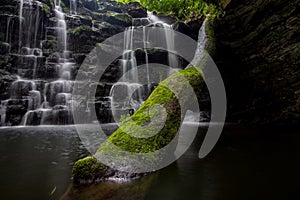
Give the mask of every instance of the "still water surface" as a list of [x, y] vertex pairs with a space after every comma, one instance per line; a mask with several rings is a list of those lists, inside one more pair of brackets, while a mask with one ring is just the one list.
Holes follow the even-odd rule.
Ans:
[[[189, 150], [175, 163], [157, 173], [139, 180], [125, 183], [115, 183], [111, 182], [77, 188], [72, 186], [71, 173], [72, 166], [77, 159], [84, 157], [89, 154], [80, 141], [73, 126], [45, 126], [41, 127], [0, 128], [0, 178], [1, 182], [0, 189], [1, 199], [7, 199], [11, 200], [18, 199], [70, 199], [121, 199], [176, 200], [189, 199], [193, 200], [238, 199], [300, 199], [300, 132], [271, 129], [243, 128], [230, 126], [225, 129], [214, 150], [205, 158], [201, 160], [197, 157], [202, 138], [201, 133], [205, 133], [205, 128], [200, 128], [199, 135]], [[107, 135], [116, 129], [116, 125], [108, 125], [104, 128]]]

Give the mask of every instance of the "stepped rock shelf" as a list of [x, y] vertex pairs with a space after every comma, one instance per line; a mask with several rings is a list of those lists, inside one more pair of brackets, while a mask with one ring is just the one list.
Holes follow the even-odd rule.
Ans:
[[[181, 69], [188, 65], [183, 60], [170, 53], [159, 49], [137, 50], [130, 47], [135, 29], [145, 26], [159, 26], [167, 29], [172, 28], [192, 33], [190, 27], [170, 17], [169, 24], [161, 22], [157, 18], [149, 17], [147, 11], [137, 3], [131, 3], [127, 5], [108, 0], [97, 3], [92, 1], [58, 0], [43, 0], [39, 1], [29, 0], [15, 0], [11, 1], [1, 1], [0, 6], [3, 11], [0, 15], [1, 26], [0, 31], [1, 68], [0, 72], [1, 76], [0, 82], [1, 88], [1, 126], [32, 125], [60, 125], [73, 123], [71, 105], [79, 105], [85, 113], [90, 111], [91, 106], [95, 106], [98, 112], [99, 121], [103, 123], [113, 122], [111, 110], [111, 106], [116, 106], [115, 110], [119, 110], [120, 115], [131, 113], [138, 108], [156, 86], [149, 82], [148, 86], [142, 86], [136, 83], [120, 82], [116, 83], [125, 72], [139, 65], [154, 62], [160, 62], [164, 64], [172, 64], [174, 71], [169, 74]], [[83, 102], [73, 102], [72, 93], [76, 73], [85, 73], [87, 78], [93, 74], [93, 66], [84, 71], [78, 71], [80, 65], [91, 50], [107, 38], [124, 30], [127, 36], [124, 41], [127, 45], [127, 49], [119, 59], [112, 63], [99, 82], [93, 84], [98, 86], [96, 97], [91, 97]], [[115, 94], [124, 89], [128, 94], [124, 100], [120, 100]], [[166, 41], [170, 50], [172, 49], [172, 36], [166, 35]], [[128, 95], [137, 89], [141, 91], [132, 99]], [[145, 49], [147, 48], [147, 40], [145, 37], [143, 41]], [[138, 78], [136, 74], [132, 74], [133, 78]], [[87, 119], [84, 123], [91, 123]]]

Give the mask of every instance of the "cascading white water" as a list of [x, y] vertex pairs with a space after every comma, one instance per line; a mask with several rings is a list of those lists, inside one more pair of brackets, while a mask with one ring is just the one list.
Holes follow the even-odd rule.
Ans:
[[[41, 70], [39, 62], [44, 58], [40, 43], [41, 27], [40, 21], [41, 16], [40, 9], [42, 5], [38, 1], [30, 0], [20, 0], [20, 31], [19, 35], [20, 41], [19, 54], [15, 54], [22, 59], [20, 63], [25, 63], [32, 68], [31, 78], [23, 76], [12, 83], [10, 99], [1, 102], [1, 125], [9, 125], [10, 122], [6, 123], [6, 119], [7, 105], [12, 104], [16, 101], [21, 102], [21, 106], [28, 107], [27, 111], [23, 118], [23, 125], [33, 125], [62, 123], [71, 123], [70, 107], [73, 100], [71, 95], [74, 82], [73, 81], [74, 62], [71, 58], [72, 54], [68, 52], [67, 24], [65, 20], [65, 14], [61, 7], [61, 0], [54, 0], [55, 7], [54, 9], [56, 21], [55, 25], [48, 28], [56, 32], [58, 48], [55, 52], [50, 52], [52, 57], [54, 54], [58, 59], [54, 61], [46, 59], [53, 67], [57, 73], [56, 81], [51, 77], [51, 82], [46, 78], [41, 80], [41, 76], [38, 76]], [[127, 110], [137, 110], [146, 98], [141, 93], [150, 90], [151, 85], [150, 80], [149, 58], [152, 58], [150, 54], [148, 38], [146, 26], [158, 24], [165, 29], [165, 40], [168, 52], [168, 62], [170, 67], [178, 68], [178, 61], [175, 50], [174, 41], [174, 36], [171, 30], [172, 26], [158, 20], [160, 19], [138, 18], [133, 20], [132, 25], [126, 29], [124, 39], [124, 51], [120, 64], [123, 74], [126, 74], [122, 80], [111, 87], [110, 97], [102, 98], [103, 104], [109, 103], [103, 107], [115, 106]], [[141, 76], [135, 68], [137, 68], [137, 63], [134, 46], [135, 32], [138, 28], [143, 31], [142, 39], [145, 62], [146, 73]], [[70, 14], [76, 14], [76, 0], [70, 0]], [[7, 26], [6, 42], [9, 42], [9, 30], [12, 26], [8, 17]], [[138, 83], [142, 78], [146, 78], [149, 88], [145, 90], [144, 86]], [[122, 90], [126, 100], [119, 99], [118, 95], [118, 90]], [[86, 111], [89, 112], [90, 106], [88, 101], [86, 104]], [[106, 96], [108, 92], [106, 88]]]
[[6, 118], [7, 108], [8, 100], [3, 100], [5, 101], [1, 101], [1, 107], [0, 111], [1, 117], [1, 125], [5, 125], [6, 123]]
[[[42, 28], [40, 10], [42, 5], [39, 1], [27, 0], [20, 0], [20, 5], [19, 16], [20, 20], [19, 35], [19, 53], [20, 63], [25, 63], [27, 70], [30, 66], [32, 70], [32, 79], [28, 80], [20, 77], [12, 83], [10, 99], [1, 102], [1, 125], [9, 125], [10, 122], [6, 123], [6, 119], [7, 105], [15, 102], [22, 103], [23, 108], [27, 106], [27, 113], [23, 116], [22, 125], [29, 125], [52, 124], [59, 124], [70, 123], [72, 122], [70, 110], [71, 95], [73, 86], [72, 73], [74, 63], [70, 62], [70, 54], [67, 50], [67, 28], [64, 14], [61, 7], [61, 0], [54, 0], [54, 10], [57, 23], [52, 29], [56, 31], [58, 48], [56, 53], [59, 57], [57, 67], [58, 80], [46, 83], [36, 78], [41, 61], [43, 57], [43, 53], [41, 49], [38, 37], [41, 33], [40, 26]], [[71, 7], [72, 13], [76, 14], [76, 1], [72, 0], [70, 5]], [[7, 36], [9, 29], [9, 21], [7, 27]]]
[[40, 11], [43, 6], [41, 2], [37, 1], [29, 0], [20, 0], [19, 13], [19, 51], [17, 52], [21, 53], [22, 47], [35, 48], [40, 48], [39, 44], [37, 43], [38, 39], [38, 34], [40, 30], [41, 16]]
[[19, 52], [21, 51], [22, 39], [22, 28], [23, 14], [23, 10], [24, 0], [20, 0], [19, 13]]
[[[41, 18], [40, 10], [38, 8], [36, 11], [35, 23], [34, 34], [34, 42], [33, 46], [35, 47], [39, 44], [37, 44], [37, 40], [39, 28], [38, 29], [39, 25], [39, 24], [41, 20], [40, 18]], [[36, 1], [36, 2], [38, 6], [38, 7], [42, 7], [42, 3], [38, 1]], [[31, 34], [29, 31], [28, 35]], [[30, 41], [29, 42], [30, 44]]]
[[172, 26], [165, 23], [163, 23], [164, 29], [165, 29], [165, 33], [167, 48], [169, 53], [168, 54], [168, 62], [170, 67], [174, 68], [178, 68], [178, 61], [175, 50], [174, 32], [172, 30]]
[[57, 27], [58, 39], [58, 43], [60, 46], [59, 50], [64, 54], [62, 55], [64, 55], [67, 49], [67, 28], [65, 18], [64, 12], [63, 14], [62, 10], [61, 5], [61, 0], [55, 0], [55, 8], [54, 8], [57, 21]]
[[[151, 25], [155, 26], [159, 24], [165, 31], [165, 40], [167, 48], [168, 54], [168, 62], [170, 67], [174, 68], [178, 68], [178, 59], [175, 50], [174, 35], [172, 30], [172, 26], [161, 21], [157, 18], [154, 18], [150, 16], [146, 18], [134, 18], [132, 22], [132, 26], [127, 28], [124, 35], [124, 50], [122, 58], [119, 63], [121, 64], [123, 73], [123, 77], [120, 81], [113, 85], [110, 92], [111, 99], [111, 103], [113, 114], [116, 118], [115, 113], [114, 113], [116, 109], [121, 109], [126, 110], [130, 114], [131, 110], [136, 111], [145, 100], [144, 98], [148, 95], [143, 95], [143, 93], [149, 93], [151, 90], [150, 74], [148, 49], [149, 45], [148, 34], [146, 27]], [[139, 84], [139, 74], [138, 72], [134, 46], [134, 36], [136, 30], [142, 30], [142, 34], [143, 51], [145, 54], [145, 66], [146, 70], [144, 72], [143, 77], [147, 84], [145, 89], [143, 85]], [[170, 70], [169, 76], [174, 72], [174, 70]]]
[[146, 26], [143, 26], [143, 43], [145, 55], [145, 63], [146, 67], [147, 79], [148, 90], [150, 90], [150, 78], [149, 69], [149, 65], [148, 50], [147, 51], [148, 46], [147, 43], [148, 39], [146, 31]]
[[[40, 42], [39, 33], [42, 32], [42, 23], [40, 11], [43, 7], [42, 3], [38, 1], [28, 0], [20, 0], [19, 19], [19, 51], [18, 49], [19, 57], [19, 62], [26, 66], [23, 67], [28, 68], [31, 64], [32, 68], [31, 78], [35, 79], [36, 77], [37, 69], [42, 61], [42, 52]], [[18, 73], [18, 75], [23, 75]]]
[[[148, 16], [151, 21], [157, 26], [161, 26], [164, 28], [165, 32], [165, 36], [166, 44], [168, 52], [168, 62], [169, 66], [173, 68], [177, 68], [179, 67], [179, 63], [176, 51], [175, 50], [175, 41], [173, 29], [172, 25], [170, 25], [162, 21], [161, 20], [161, 19], [150, 12], [148, 12]], [[170, 71], [170, 75], [172, 73], [174, 73]]]
[[29, 109], [34, 110], [39, 108], [41, 104], [41, 95], [39, 91], [35, 90], [31, 90], [29, 93], [30, 100], [29, 101]]
[[[113, 104], [121, 109], [131, 109], [131, 100], [132, 96], [137, 89], [142, 86], [142, 85], [138, 83], [120, 82], [116, 82], [118, 83], [114, 84], [111, 90], [110, 94], [111, 98], [112, 96]], [[139, 100], [140, 96], [138, 93], [136, 99]]]
[[128, 79], [133, 82], [138, 82], [138, 75], [136, 70], [133, 70], [137, 65], [135, 54], [133, 47], [134, 31], [134, 26], [131, 26], [125, 30], [124, 37], [124, 50], [122, 60], [123, 58], [123, 74], [127, 73], [127, 71], [129, 71], [129, 75]]
[[[27, 12], [23, 14], [27, 15], [26, 16], [22, 22], [22, 25], [26, 27], [27, 27], [27, 28], [27, 32], [25, 36], [25, 47], [30, 47], [31, 43], [31, 38], [32, 32], [31, 32], [33, 27], [32, 26], [33, 17], [32, 14], [32, 0], [30, 0], [26, 3], [28, 3], [28, 7], [25, 8], [27, 9], [23, 10]], [[24, 31], [26, 31], [26, 30], [22, 29]], [[35, 43], [34, 39], [33, 42], [34, 43]]]
[[76, 16], [77, 12], [77, 4], [76, 0], [70, 0], [70, 14], [75, 14]]
[[[137, 63], [134, 50], [133, 44], [135, 28], [134, 24], [135, 18], [133, 21], [133, 26], [126, 28], [124, 35], [124, 51], [121, 59], [119, 63], [121, 64], [123, 77], [122, 78], [122, 82], [119, 82], [113, 85], [110, 92], [111, 100], [111, 105], [116, 109], [121, 109], [125, 110], [127, 109], [129, 113], [131, 109], [135, 109], [140, 106], [136, 106], [137, 102], [134, 102], [135, 106], [134, 107], [131, 98], [133, 94], [138, 88], [142, 86], [137, 82], [139, 81], [138, 76]], [[137, 100], [142, 102], [140, 92], [137, 92]]]
[[10, 44], [10, 38], [11, 40], [10, 34], [11, 30], [10, 32], [11, 17], [9, 16], [7, 20], [6, 33], [6, 37], [5, 42], [9, 44]]

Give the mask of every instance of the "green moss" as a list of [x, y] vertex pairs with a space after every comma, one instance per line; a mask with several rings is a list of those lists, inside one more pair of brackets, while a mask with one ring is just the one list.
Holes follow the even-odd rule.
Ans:
[[56, 40], [56, 37], [52, 35], [47, 35], [47, 40]]
[[121, 13], [123, 14], [111, 12], [108, 12], [105, 14], [108, 22], [112, 24], [119, 25], [127, 25], [125, 26], [131, 25], [132, 21], [132, 17], [127, 14]]
[[[152, 165], [155, 163], [159, 162], [163, 155], [164, 151], [155, 151], [160, 150], [171, 142], [178, 134], [181, 123], [181, 117], [188, 108], [189, 104], [193, 104], [194, 102], [189, 93], [188, 86], [192, 86], [197, 96], [201, 93], [203, 82], [202, 74], [198, 69], [191, 67], [174, 74], [160, 83], [155, 89], [143, 105], [131, 116], [124, 116], [119, 128], [101, 145], [96, 154], [108, 155], [114, 159], [109, 161], [111, 161], [118, 165], [123, 164], [124, 158], [132, 156], [132, 159], [137, 161], [132, 165], [137, 168]], [[93, 166], [97, 161], [95, 158], [89, 157], [78, 161], [74, 166], [73, 172], [75, 180], [85, 179], [92, 180], [99, 176]], [[138, 154], [143, 157], [136, 159], [135, 154], [130, 154], [130, 152], [137, 153], [152, 153], [150, 154]], [[163, 122], [163, 127], [159, 130], [157, 130], [157, 124], [155, 121]], [[179, 104], [178, 97], [184, 102], [184, 106]], [[116, 146], [125, 152], [121, 152], [115, 148]], [[162, 115], [162, 110], [165, 110], [165, 115]], [[100, 168], [103, 170], [102, 166], [105, 166], [100, 163]], [[135, 133], [134, 137], [129, 133]], [[135, 137], [137, 135], [140, 137]]]
[[215, 39], [213, 23], [214, 23], [214, 19], [209, 18], [206, 24], [206, 33], [208, 40], [208, 47], [207, 45], [206, 50], [210, 55], [211, 53], [211, 55], [215, 53], [216, 49], [216, 43]]
[[92, 31], [91, 27], [84, 25], [83, 26], [77, 27], [72, 30], [72, 33], [76, 36], [82, 35], [81, 34], [85, 31], [89, 31], [87, 32]]
[[179, 1], [169, 0], [116, 0], [123, 3], [136, 2], [138, 2], [150, 11], [154, 11], [158, 13], [169, 15], [173, 15], [184, 21], [191, 21], [195, 20], [200, 19], [205, 15], [210, 15], [210, 18], [214, 18], [220, 15], [223, 2], [227, 1], [228, 0], [214, 1], [192, 0], [183, 0]]
[[[126, 157], [133, 156], [128, 152], [139, 153], [153, 153], [146, 156], [142, 155], [142, 159], [133, 158], [139, 163], [133, 163], [134, 167], [140, 167], [159, 162], [164, 152], [155, 150], [160, 150], [171, 142], [178, 134], [181, 123], [181, 116], [185, 114], [184, 112], [188, 110], [189, 106], [193, 105], [197, 99], [193, 99], [187, 87], [192, 86], [197, 97], [200, 98], [203, 82], [203, 73], [194, 67], [191, 67], [174, 74], [163, 81], [159, 84], [141, 107], [131, 116], [123, 116], [120, 126], [100, 147], [95, 154], [107, 155], [112, 156], [113, 160], [108, 160], [117, 164], [123, 164], [122, 160]], [[81, 167], [78, 174], [81, 178], [88, 177], [92, 177], [90, 170], [90, 167]], [[160, 121], [164, 122], [163, 127], [157, 131], [157, 123], [150, 123], [154, 121]], [[135, 137], [129, 133], [134, 133], [140, 137]], [[121, 153], [115, 146], [125, 151]], [[180, 99], [184, 103], [180, 105], [178, 99]], [[165, 115], [162, 115], [162, 111], [166, 111]], [[84, 172], [85, 170], [89, 170], [89, 172]]]
[[[184, 94], [187, 83], [193, 86], [198, 87], [202, 80], [202, 74], [196, 68], [192, 67], [181, 71], [171, 76], [159, 84], [143, 105], [130, 117], [130, 116], [125, 117], [122, 121], [119, 129], [111, 135], [106, 143], [99, 148], [98, 153], [102, 152], [111, 151], [110, 145], [113, 144], [126, 151], [137, 153], [144, 153], [153, 152], [166, 146], [177, 135], [181, 122], [181, 108], [178, 101], [178, 95], [175, 91], [181, 91], [180, 97], [187, 97], [186, 102], [191, 101], [188, 94]], [[161, 107], [164, 107], [167, 113], [166, 122], [164, 126], [159, 133], [152, 136], [154, 131], [156, 131], [155, 122], [153, 126], [146, 126], [153, 120], [162, 120]], [[142, 138], [133, 137], [127, 133], [130, 132], [138, 133]]]
[[117, 20], [129, 22], [130, 21], [131, 23], [131, 19], [129, 15], [125, 14], [116, 14], [111, 16], [114, 16]]
[[75, 182], [78, 182], [82, 180], [87, 181], [94, 181], [97, 179], [102, 177], [105, 172], [107, 168], [106, 166], [98, 162], [96, 158], [92, 157], [87, 157], [80, 160], [79, 160], [74, 164], [72, 172], [74, 179]]
[[63, 2], [61, 2], [61, 7], [64, 13], [69, 13], [69, 11], [68, 6], [67, 8]]
[[[43, 10], [46, 14], [50, 14], [50, 7], [45, 3], [43, 3]], [[51, 1], [50, 0], [50, 2], [51, 2]]]
[[51, 8], [54, 9], [55, 7], [55, 5], [54, 0], [49, 0]]

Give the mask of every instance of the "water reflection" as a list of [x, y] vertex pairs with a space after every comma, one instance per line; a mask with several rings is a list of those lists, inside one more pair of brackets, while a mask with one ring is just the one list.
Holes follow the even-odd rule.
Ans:
[[[227, 127], [215, 148], [206, 158], [200, 160], [197, 155], [205, 132], [205, 126], [200, 128], [198, 136], [187, 152], [175, 163], [157, 173], [139, 180], [122, 183], [107, 182], [78, 188], [71, 185], [71, 169], [74, 161], [87, 155], [88, 153], [80, 141], [73, 126], [44, 126], [42, 127], [0, 128], [0, 176], [2, 181], [0, 189], [1, 199], [57, 199], [61, 198], [65, 200], [72, 199], [126, 199], [145, 199], [149, 200], [166, 199], [178, 200], [185, 199], [197, 200], [234, 199], [288, 199], [299, 195], [298, 189], [300, 177], [300, 137], [299, 132], [289, 132], [282, 130], [270, 129], [264, 130], [256, 128], [252, 129]], [[103, 128], [108, 135], [117, 127], [109, 125]]]

